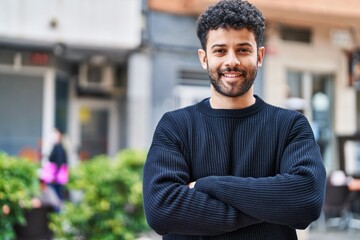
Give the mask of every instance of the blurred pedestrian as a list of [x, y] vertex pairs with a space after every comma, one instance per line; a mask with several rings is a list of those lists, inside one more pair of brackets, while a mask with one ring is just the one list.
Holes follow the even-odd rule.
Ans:
[[197, 33], [202, 46], [198, 53], [202, 67], [208, 71], [211, 85], [210, 97], [194, 105], [164, 114], [157, 126], [144, 168], [143, 192], [145, 213], [150, 226], [165, 239], [233, 239], [240, 240], [263, 239], [292, 240], [297, 239], [296, 229], [303, 229], [320, 216], [324, 197], [326, 175], [319, 149], [309, 123], [303, 114], [292, 110], [279, 108], [266, 103], [258, 96], [254, 95], [253, 86], [258, 69], [264, 61], [265, 48], [261, 45], [265, 24], [263, 15], [256, 7], [246, 1], [236, 0], [224, 0], [211, 7], [198, 18]]
[[64, 188], [63, 186], [67, 183], [68, 177], [68, 164], [67, 153], [64, 147], [63, 142], [63, 133], [60, 129], [55, 129], [54, 134], [54, 145], [51, 152], [49, 156], [49, 162], [54, 164], [56, 167], [54, 171], [54, 176], [53, 180], [50, 184], [54, 189], [60, 199], [63, 200], [64, 198]]

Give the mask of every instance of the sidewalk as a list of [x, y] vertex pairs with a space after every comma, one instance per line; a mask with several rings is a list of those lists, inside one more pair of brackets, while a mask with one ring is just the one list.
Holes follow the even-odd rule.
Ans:
[[360, 239], [360, 231], [359, 229], [355, 229], [339, 230], [337, 228], [333, 228], [331, 229], [326, 230], [328, 231], [312, 230], [310, 231], [308, 240], [351, 240]]
[[[339, 230], [338, 228], [330, 228], [325, 231], [323, 230], [312, 229], [303, 237], [299, 236], [299, 240], [351, 240], [360, 239], [360, 230], [358, 229]], [[162, 240], [161, 236], [160, 236], [153, 232], [149, 232], [149, 233], [142, 236], [141, 238], [137, 239], [138, 240]]]

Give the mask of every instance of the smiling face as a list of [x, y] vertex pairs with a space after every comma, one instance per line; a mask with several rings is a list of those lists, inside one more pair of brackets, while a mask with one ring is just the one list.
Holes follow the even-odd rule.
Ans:
[[232, 98], [236, 98], [244, 96], [253, 97], [252, 88], [257, 72], [257, 68], [261, 65], [264, 54], [264, 48], [262, 47], [258, 49], [256, 43], [255, 38], [253, 33], [245, 28], [239, 30], [219, 28], [217, 30], [209, 30], [207, 40], [206, 51], [200, 48], [198, 52], [200, 61], [204, 69], [208, 71], [211, 84], [212, 98], [218, 96]]

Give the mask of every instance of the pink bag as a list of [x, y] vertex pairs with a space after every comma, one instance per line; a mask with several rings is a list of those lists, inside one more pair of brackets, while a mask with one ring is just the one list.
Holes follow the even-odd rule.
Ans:
[[40, 178], [46, 183], [53, 183], [53, 182], [64, 185], [65, 184], [68, 182], [69, 175], [68, 172], [68, 168], [66, 164], [62, 164], [58, 170], [56, 164], [52, 162], [47, 162], [43, 167], [41, 171], [41, 175]]
[[62, 164], [59, 169], [55, 178], [55, 181], [56, 183], [64, 185], [65, 184], [68, 182], [69, 175], [68, 172], [68, 168], [66, 164]]
[[56, 164], [51, 162], [46, 162], [48, 163], [44, 164], [41, 170], [40, 179], [44, 181], [46, 183], [51, 183], [53, 182], [55, 178], [56, 168]]

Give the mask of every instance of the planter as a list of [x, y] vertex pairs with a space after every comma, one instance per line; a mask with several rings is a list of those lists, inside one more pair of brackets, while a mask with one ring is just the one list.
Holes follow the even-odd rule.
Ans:
[[24, 240], [35, 239], [48, 240], [52, 239], [52, 233], [48, 226], [49, 224], [49, 214], [53, 212], [53, 209], [50, 207], [42, 207], [38, 208], [35, 208], [25, 211], [26, 224], [24, 225], [15, 224], [14, 229], [16, 236], [16, 240]]

